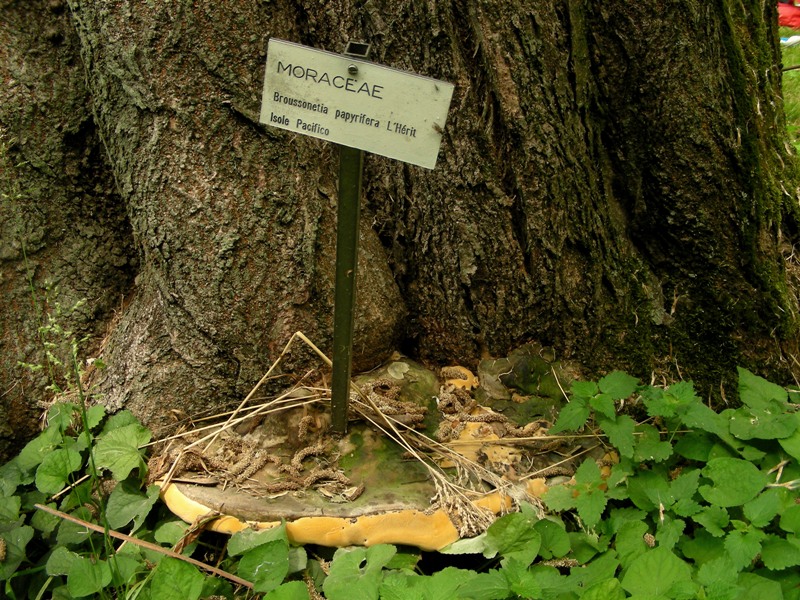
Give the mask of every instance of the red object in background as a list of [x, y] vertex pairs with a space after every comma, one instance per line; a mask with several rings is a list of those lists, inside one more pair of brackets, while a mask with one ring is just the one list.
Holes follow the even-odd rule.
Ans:
[[779, 26], [788, 27], [795, 29], [800, 29], [800, 7], [794, 6], [793, 4], [779, 3], [777, 4], [778, 11], [778, 20]]

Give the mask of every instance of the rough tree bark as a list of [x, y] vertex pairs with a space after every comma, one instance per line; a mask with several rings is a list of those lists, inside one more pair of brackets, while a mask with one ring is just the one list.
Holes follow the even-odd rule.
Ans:
[[366, 157], [355, 366], [369, 368], [397, 348], [432, 363], [473, 363], [485, 354], [502, 356], [517, 345], [533, 340], [582, 365], [587, 376], [616, 367], [643, 376], [690, 377], [719, 395], [737, 363], [786, 380], [795, 369], [797, 319], [794, 253], [798, 199], [793, 154], [785, 147], [774, 2], [685, 0], [655, 6], [625, 1], [522, 0], [275, 0], [190, 1], [86, 0], [18, 2], [5, 0], [0, 21], [0, 64], [5, 82], [0, 117], [5, 143], [0, 342], [4, 356], [0, 381], [4, 411], [18, 415], [43, 396], [44, 375], [33, 376], [17, 362], [41, 363], [37, 325], [50, 307], [32, 303], [49, 282], [57, 283], [62, 306], [86, 296], [88, 304], [66, 319], [76, 331], [93, 336], [83, 350], [108, 364], [97, 383], [109, 408], [129, 407], [155, 425], [175, 409], [194, 412], [226, 405], [248, 391], [295, 330], [302, 330], [325, 350], [331, 345], [336, 150], [329, 144], [261, 126], [257, 120], [267, 43], [271, 35], [338, 53], [350, 38], [372, 42], [374, 61], [453, 82], [456, 88], [437, 169], [428, 171], [375, 156]]

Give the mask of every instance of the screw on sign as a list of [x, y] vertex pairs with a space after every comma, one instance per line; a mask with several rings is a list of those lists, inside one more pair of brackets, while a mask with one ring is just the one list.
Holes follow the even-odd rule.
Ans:
[[333, 335], [332, 430], [345, 434], [350, 385], [358, 238], [363, 150], [430, 169], [435, 167], [454, 86], [449, 83], [380, 65], [367, 61], [370, 45], [359, 42], [349, 42], [344, 54], [340, 55], [273, 38], [269, 41], [260, 119], [262, 123], [339, 144], [340, 154], [337, 223], [334, 329]]

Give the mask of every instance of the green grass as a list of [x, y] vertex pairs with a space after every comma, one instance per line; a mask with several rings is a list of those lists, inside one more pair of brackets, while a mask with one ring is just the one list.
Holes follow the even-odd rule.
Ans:
[[[783, 72], [783, 81], [784, 109], [791, 143], [800, 151], [800, 68]], [[791, 67], [800, 66], [800, 45], [789, 47], [782, 47], [782, 61], [784, 69]], [[787, 28], [780, 28], [781, 37], [786, 38], [796, 35], [800, 35], [800, 31]]]

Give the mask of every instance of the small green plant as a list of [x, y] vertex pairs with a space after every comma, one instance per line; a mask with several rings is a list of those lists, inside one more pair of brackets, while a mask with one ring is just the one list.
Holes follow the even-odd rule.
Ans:
[[[796, 150], [800, 150], [800, 69], [794, 68], [800, 66], [800, 45], [782, 47], [782, 58], [783, 68], [788, 70], [784, 71], [782, 81], [784, 111], [790, 140]], [[788, 28], [780, 28], [781, 37], [788, 38], [798, 35], [798, 31]]]
[[625, 373], [615, 371], [597, 382], [575, 382], [570, 399], [550, 433], [594, 431], [606, 445], [606, 465], [589, 458], [579, 466], [571, 483], [552, 487], [543, 499], [551, 514], [541, 520], [530, 506], [497, 520], [484, 535], [454, 543], [442, 552], [453, 554], [481, 553], [489, 563], [480, 571], [449, 567], [426, 577], [415, 572], [411, 561], [391, 546], [338, 550], [322, 586], [327, 598], [345, 600], [357, 592], [359, 598], [469, 598], [474, 599], [533, 598], [566, 600], [639, 598], [743, 600], [749, 598], [800, 599], [800, 414], [796, 395], [741, 368], [739, 390], [742, 407], [717, 413], [704, 404], [687, 381], [665, 388], [643, 385]]
[[[131, 521], [139, 525], [157, 498], [157, 488], [140, 493], [138, 489], [146, 471], [139, 445], [149, 440], [149, 433], [127, 412], [104, 420], [104, 409], [98, 405], [84, 409], [74, 403], [56, 403], [48, 410], [46, 430], [26, 446], [18, 456], [0, 469], [0, 507], [0, 536], [5, 546], [5, 558], [0, 564], [0, 580], [5, 580], [4, 591], [8, 598], [27, 597], [23, 590], [36, 588], [40, 597], [80, 597], [99, 593], [107, 587], [119, 588], [125, 584], [123, 576], [132, 566], [128, 557], [118, 557], [107, 536], [93, 535], [82, 526], [36, 509], [37, 504], [62, 511], [82, 520], [101, 523], [103, 528], [126, 525]], [[107, 492], [112, 481], [118, 483], [111, 493]], [[103, 475], [108, 470], [112, 478]]]
[[[69, 308], [65, 308], [57, 301], [50, 301], [51, 295], [57, 295], [57, 289], [47, 289], [43, 298], [39, 298], [31, 281], [29, 283], [33, 304], [38, 307], [41, 302], [48, 308], [42, 310], [42, 321], [37, 330], [41, 353], [41, 362], [35, 363], [20, 362], [19, 364], [32, 372], [45, 371], [48, 383], [44, 390], [59, 398], [68, 392], [77, 393], [81, 384], [82, 369], [79, 361], [80, 347], [87, 341], [88, 337], [77, 339], [72, 330], [63, 325], [86, 304], [86, 299], [81, 299]], [[102, 361], [95, 361], [95, 368], [102, 368]]]
[[[592, 425], [603, 433], [620, 458], [605, 473], [594, 460], [586, 460], [577, 470], [572, 484], [554, 487], [543, 497], [548, 509], [562, 514], [562, 519], [551, 519], [551, 527], [563, 541], [558, 554], [561, 570], [542, 561], [525, 569], [536, 572], [541, 589], [537, 598], [800, 598], [800, 559], [798, 491], [800, 487], [800, 414], [785, 390], [741, 369], [739, 389], [743, 407], [716, 413], [702, 403], [689, 383], [681, 382], [665, 389], [642, 385], [624, 373], [615, 372], [595, 383], [579, 382], [573, 385], [571, 400], [550, 432], [576, 431]], [[635, 397], [648, 416], [641, 422], [617, 411], [620, 403]]]

